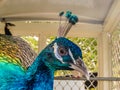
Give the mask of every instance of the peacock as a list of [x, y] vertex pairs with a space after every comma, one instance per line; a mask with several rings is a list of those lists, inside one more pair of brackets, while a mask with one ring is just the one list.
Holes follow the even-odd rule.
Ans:
[[[21, 56], [17, 54], [22, 53], [18, 48], [19, 45], [16, 45], [16, 43], [19, 43], [15, 40], [13, 40], [14, 36], [6, 35], [0, 35], [0, 44], [3, 44], [1, 45], [0, 46], [0, 90], [53, 90], [54, 72], [57, 70], [76, 70], [80, 72], [88, 79], [89, 77], [87, 68], [82, 59], [82, 52], [80, 48], [75, 44], [71, 41], [66, 38], [65, 37], [67, 33], [70, 29], [72, 25], [73, 25], [78, 21], [78, 17], [70, 12], [68, 12], [64, 15], [67, 17], [65, 25], [61, 24], [58, 30], [58, 35], [54, 41], [52, 42], [41, 51], [35, 59], [32, 64], [29, 65], [26, 63], [23, 62], [28, 62], [30, 61], [23, 58], [21, 59], [22, 56]], [[60, 13], [60, 18], [63, 14], [64, 13]], [[28, 58], [32, 57], [32, 55], [27, 55], [29, 56]], [[26, 54], [28, 52], [24, 51]], [[9, 42], [9, 44], [5, 43], [8, 42]], [[4, 37], [4, 41], [2, 41], [3, 39]], [[32, 54], [30, 53], [28, 53], [28, 54]], [[10, 45], [13, 44], [12, 46]], [[5, 49], [4, 51], [2, 50]]]

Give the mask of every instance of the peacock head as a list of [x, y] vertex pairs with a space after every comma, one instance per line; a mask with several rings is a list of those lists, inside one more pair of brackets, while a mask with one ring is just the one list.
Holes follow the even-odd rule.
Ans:
[[82, 59], [82, 53], [80, 48], [75, 44], [71, 41], [63, 37], [58, 37], [60, 38], [57, 38], [43, 50], [43, 55], [45, 55], [44, 60], [44, 64], [45, 62], [46, 66], [50, 68], [50, 69], [55, 71], [56, 70], [76, 70], [80, 72], [88, 79], [89, 77], [87, 69]]
[[[76, 70], [80, 72], [88, 79], [89, 79], [89, 76], [88, 71], [82, 59], [82, 54], [81, 50], [76, 44], [69, 40], [65, 38], [66, 35], [69, 31], [73, 24], [74, 26], [78, 21], [78, 17], [75, 15], [71, 13], [73, 12], [67, 11], [65, 15], [66, 19], [67, 19], [65, 25], [60, 23], [60, 25], [58, 31], [58, 35], [56, 39], [43, 50], [43, 55], [45, 55], [44, 58], [44, 62], [48, 68], [49, 67], [52, 70]], [[61, 15], [62, 17], [64, 13], [63, 12], [59, 15], [61, 19]]]

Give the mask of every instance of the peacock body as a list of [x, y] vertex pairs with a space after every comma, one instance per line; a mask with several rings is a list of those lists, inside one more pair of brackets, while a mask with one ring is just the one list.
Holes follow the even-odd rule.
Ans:
[[[57, 70], [74, 70], [74, 69], [79, 71], [84, 75], [87, 77], [88, 77], [88, 72], [86, 67], [83, 61], [82, 60], [82, 53], [80, 48], [75, 44], [71, 41], [63, 37], [65, 34], [66, 36], [66, 31], [63, 36], [61, 33], [60, 33], [57, 38], [44, 49], [42, 51], [36, 58], [35, 61], [34, 58], [35, 58], [36, 54], [29, 48], [27, 46], [27, 51], [25, 45], [26, 46], [25, 42], [19, 38], [11, 36], [5, 35], [0, 35], [0, 80], [0, 90], [53, 90], [54, 72]], [[71, 21], [75, 22], [75, 20], [74, 19], [70, 19]], [[21, 45], [25, 46], [22, 48]], [[64, 32], [63, 29], [62, 32]], [[21, 43], [18, 42], [20, 41]]]
[[[2, 53], [1, 52], [0, 61], [0, 79], [1, 77], [0, 84], [0, 90], [53, 90], [53, 86], [54, 74], [55, 70], [71, 70], [77, 68], [81, 68], [78, 66], [83, 65], [80, 67], [84, 67], [85, 71], [86, 69], [84, 65], [80, 59], [81, 57], [82, 59], [82, 53], [78, 46], [77, 46], [73, 43], [67, 39], [62, 37], [56, 39], [41, 52], [37, 57], [33, 63], [27, 70], [23, 68], [20, 63], [21, 61], [12, 57], [10, 58], [6, 56]], [[74, 57], [74, 61], [72, 57], [73, 55]], [[71, 54], [72, 52], [72, 55], [71, 57]], [[76, 66], [78, 67], [73, 67]], [[8, 37], [10, 37], [9, 35]], [[87, 72], [86, 70], [85, 72]], [[14, 62], [15, 61], [17, 62]]]

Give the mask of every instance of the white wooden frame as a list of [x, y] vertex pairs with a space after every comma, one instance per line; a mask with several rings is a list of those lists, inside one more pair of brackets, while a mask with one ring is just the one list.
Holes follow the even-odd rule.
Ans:
[[[103, 24], [103, 30], [100, 36], [99, 37], [99, 44], [100, 46], [98, 47], [102, 47], [97, 51], [101, 52], [99, 54], [99, 67], [100, 65], [99, 69], [100, 67], [99, 71], [100, 70], [99, 72], [101, 73], [100, 76], [107, 77], [112, 77], [112, 69], [111, 65], [112, 61], [111, 59], [112, 59], [111, 55], [112, 57], [111, 52], [112, 52], [111, 47], [111, 36], [113, 32], [117, 27], [118, 23], [119, 25], [120, 19], [120, 8], [119, 10], [120, 6], [120, 1], [118, 0], [114, 0], [114, 2], [111, 8], [111, 9], [106, 17], [106, 18]], [[104, 83], [100, 83], [99, 86], [99, 90], [112, 90], [112, 86], [111, 82], [102, 82]]]

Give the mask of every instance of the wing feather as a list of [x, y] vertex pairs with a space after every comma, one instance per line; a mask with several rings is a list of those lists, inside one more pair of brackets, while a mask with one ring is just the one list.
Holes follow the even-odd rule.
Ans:
[[2, 60], [6, 60], [11, 63], [15, 63], [19, 65], [22, 65], [20, 66], [26, 68], [30, 66], [35, 59], [37, 55], [34, 51], [30, 46], [29, 44], [19, 37], [15, 36], [11, 36], [0, 34], [0, 57], [5, 58]]

